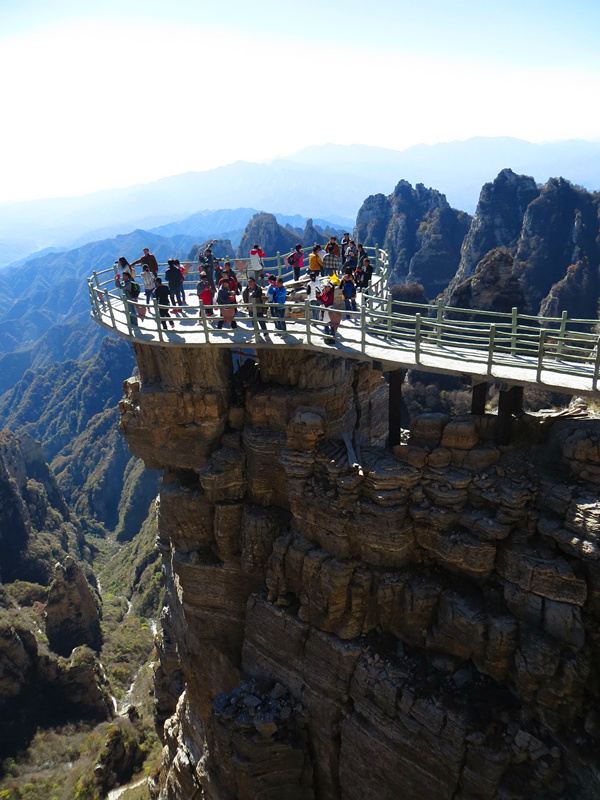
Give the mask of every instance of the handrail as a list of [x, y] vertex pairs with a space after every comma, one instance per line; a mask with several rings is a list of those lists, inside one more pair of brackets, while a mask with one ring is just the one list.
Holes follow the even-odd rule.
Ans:
[[[567, 376], [587, 379], [582, 391], [597, 393], [600, 376], [600, 341], [597, 320], [569, 319], [566, 313], [550, 318], [520, 313], [516, 307], [508, 313], [446, 306], [442, 302], [425, 304], [392, 299], [389, 290], [389, 257], [379, 246], [367, 250], [375, 253], [375, 268], [371, 284], [359, 297], [359, 307], [356, 312], [335, 308], [344, 318], [340, 327], [347, 354], [368, 356], [370, 348], [407, 360], [407, 348], [414, 353], [415, 364], [421, 364], [428, 355], [457, 362], [456, 371], [469, 372], [469, 365], [483, 367], [491, 374], [500, 367], [529, 370], [534, 376], [527, 381], [541, 383], [545, 371], [551, 371], [570, 392], [575, 388], [568, 384]], [[154, 343], [175, 343], [172, 330], [163, 330], [166, 310], [174, 311], [172, 306], [146, 305], [141, 298], [134, 302], [124, 297], [122, 290], [114, 286], [113, 268], [94, 272], [88, 282], [92, 318], [128, 338], [135, 340], [154, 331]], [[234, 343], [228, 331], [217, 331], [211, 323], [219, 306], [195, 306], [195, 280], [185, 279], [184, 291], [192, 291], [194, 303], [186, 306], [174, 323], [177, 343], [194, 346], [214, 343], [217, 335], [219, 344]], [[311, 307], [304, 298], [291, 298], [282, 307], [288, 328], [303, 336], [286, 345], [322, 346], [325, 323], [322, 318], [322, 309]], [[266, 345], [261, 323], [276, 321], [261, 314], [273, 306], [265, 302], [262, 307], [236, 302], [237, 320], [250, 338], [244, 341], [245, 346]], [[286, 255], [271, 258], [284, 277], [292, 272], [286, 272]], [[140, 330], [136, 330], [136, 308], [147, 315]], [[228, 259], [240, 263], [248, 264], [248, 259]], [[588, 330], [575, 330], [583, 325]]]

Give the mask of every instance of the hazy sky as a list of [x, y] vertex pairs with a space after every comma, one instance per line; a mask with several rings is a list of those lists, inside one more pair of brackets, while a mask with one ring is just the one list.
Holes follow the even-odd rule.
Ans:
[[321, 0], [253, 0], [104, 0], [0, 0], [0, 105], [4, 114], [0, 134], [0, 201], [79, 193], [151, 180], [184, 171], [209, 168], [238, 160], [269, 160], [314, 143], [361, 143], [401, 149], [414, 144], [482, 136], [510, 135], [536, 141], [570, 138], [600, 139], [600, 51], [600, 2], [593, 0], [426, 0]]

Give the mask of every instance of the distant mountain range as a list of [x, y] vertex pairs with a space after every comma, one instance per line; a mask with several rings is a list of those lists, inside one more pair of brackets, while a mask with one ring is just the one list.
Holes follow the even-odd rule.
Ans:
[[[344, 227], [349, 227], [365, 197], [374, 193], [390, 193], [400, 179], [435, 187], [445, 194], [454, 207], [470, 212], [475, 209], [481, 185], [504, 167], [532, 176], [540, 183], [558, 174], [593, 191], [600, 186], [600, 144], [578, 140], [539, 144], [508, 138], [474, 138], [467, 141], [415, 146], [402, 151], [356, 145], [350, 146], [328, 145], [307, 148], [287, 158], [265, 163], [238, 162], [211, 170], [171, 176], [148, 184], [96, 193], [81, 197], [51, 199], [0, 205], [0, 266], [44, 248], [70, 248], [93, 239], [105, 239], [136, 228], [153, 229], [184, 222], [200, 209], [275, 210], [281, 214], [315, 216]], [[222, 229], [222, 233], [238, 232], [245, 224], [236, 223]]]

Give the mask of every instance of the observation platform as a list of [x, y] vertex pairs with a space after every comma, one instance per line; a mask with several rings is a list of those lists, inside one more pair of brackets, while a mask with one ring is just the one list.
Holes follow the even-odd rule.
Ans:
[[[178, 315], [169, 318], [175, 323], [163, 330], [157, 304], [146, 306], [143, 290], [136, 304], [125, 300], [121, 289], [115, 287], [114, 268], [94, 273], [88, 280], [92, 317], [97, 323], [132, 342], [161, 347], [223, 347], [238, 350], [271, 348], [302, 349], [377, 362], [385, 372], [411, 368], [427, 372], [468, 377], [474, 385], [492, 382], [521, 387], [531, 385], [571, 395], [599, 396], [600, 344], [597, 320], [568, 319], [566, 312], [558, 319], [520, 314], [515, 307], [510, 314], [449, 307], [442, 304], [421, 304], [392, 300], [388, 290], [389, 261], [386, 252], [376, 246], [369, 254], [376, 265], [371, 286], [357, 297], [357, 312], [346, 311], [337, 304], [332, 310], [343, 315], [335, 342], [323, 331], [327, 322], [308, 302], [291, 300], [285, 304], [286, 332], [275, 330], [275, 319], [267, 315], [261, 320], [254, 304], [237, 303], [236, 329], [218, 329], [219, 309], [215, 306], [212, 318], [196, 296], [197, 265], [191, 266], [184, 285], [187, 303]], [[284, 256], [265, 264], [264, 273], [281, 275], [292, 288], [291, 273]], [[235, 272], [243, 281], [248, 261], [230, 259]], [[132, 306], [147, 307], [145, 318], [132, 325]], [[266, 322], [268, 331], [261, 330], [261, 321]]]

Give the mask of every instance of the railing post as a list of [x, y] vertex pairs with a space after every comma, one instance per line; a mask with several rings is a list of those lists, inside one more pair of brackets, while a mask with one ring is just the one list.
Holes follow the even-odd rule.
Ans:
[[593, 391], [596, 391], [598, 387], [598, 383], [600, 375], [600, 338], [599, 336], [596, 345], [596, 353], [594, 365], [594, 371], [592, 383], [592, 387]]
[[112, 328], [116, 329], [116, 324], [113, 307], [112, 308], [111, 299], [107, 288], [104, 290], [105, 296], [105, 301], [106, 301], [111, 319]]
[[101, 318], [100, 309], [99, 310], [98, 299], [96, 293], [96, 289], [92, 285], [92, 283], [88, 280], [88, 289], [90, 294], [90, 298], [95, 317], [99, 320]]
[[154, 301], [154, 312], [158, 335], [160, 343], [164, 341], [164, 335], [161, 323], [161, 319], [159, 309], [158, 299], [155, 296]]
[[511, 330], [511, 351], [513, 354], [516, 350], [517, 344], [518, 322], [518, 311], [517, 307], [512, 307], [511, 315], [512, 319]]
[[545, 348], [545, 343], [547, 331], [546, 329], [540, 329], [539, 345], [538, 360], [536, 376], [536, 381], [540, 382], [541, 378], [541, 374], [543, 365], [544, 352]]
[[387, 322], [387, 327], [388, 333], [392, 333], [392, 323], [393, 301], [392, 296], [390, 295], [387, 302], [387, 313], [388, 317]]
[[443, 300], [439, 299], [437, 304], [436, 323], [437, 328], [436, 337], [437, 344], [441, 344], [442, 340], [442, 325], [443, 321], [444, 307]]
[[566, 331], [567, 320], [568, 316], [568, 311], [564, 310], [561, 315], [561, 319], [559, 331], [559, 336], [557, 346], [557, 356], [560, 356], [562, 353]]
[[202, 325], [206, 344], [210, 343], [209, 342], [209, 332], [208, 323], [205, 306], [201, 301], [199, 308]]
[[310, 345], [312, 344], [312, 332], [311, 330], [312, 308], [308, 299], [305, 299], [305, 320], [307, 340], [307, 344]]
[[495, 339], [496, 329], [495, 323], [490, 325], [489, 344], [487, 366], [487, 373], [491, 375], [493, 360], [493, 355]]
[[375, 243], [375, 266], [378, 274], [380, 271], [380, 250], [379, 243]]
[[415, 363], [419, 365], [420, 359], [421, 332], [421, 314], [416, 312], [415, 321]]
[[361, 305], [360, 319], [361, 329], [361, 352], [364, 354], [366, 350], [366, 313], [365, 306]]
[[252, 319], [253, 328], [255, 336], [255, 339], [257, 339], [259, 335], [259, 328], [257, 311], [257, 305], [255, 301], [250, 307]]
[[282, 261], [280, 251], [277, 251], [276, 255], [277, 261], [277, 267], [278, 277], [282, 277]]

